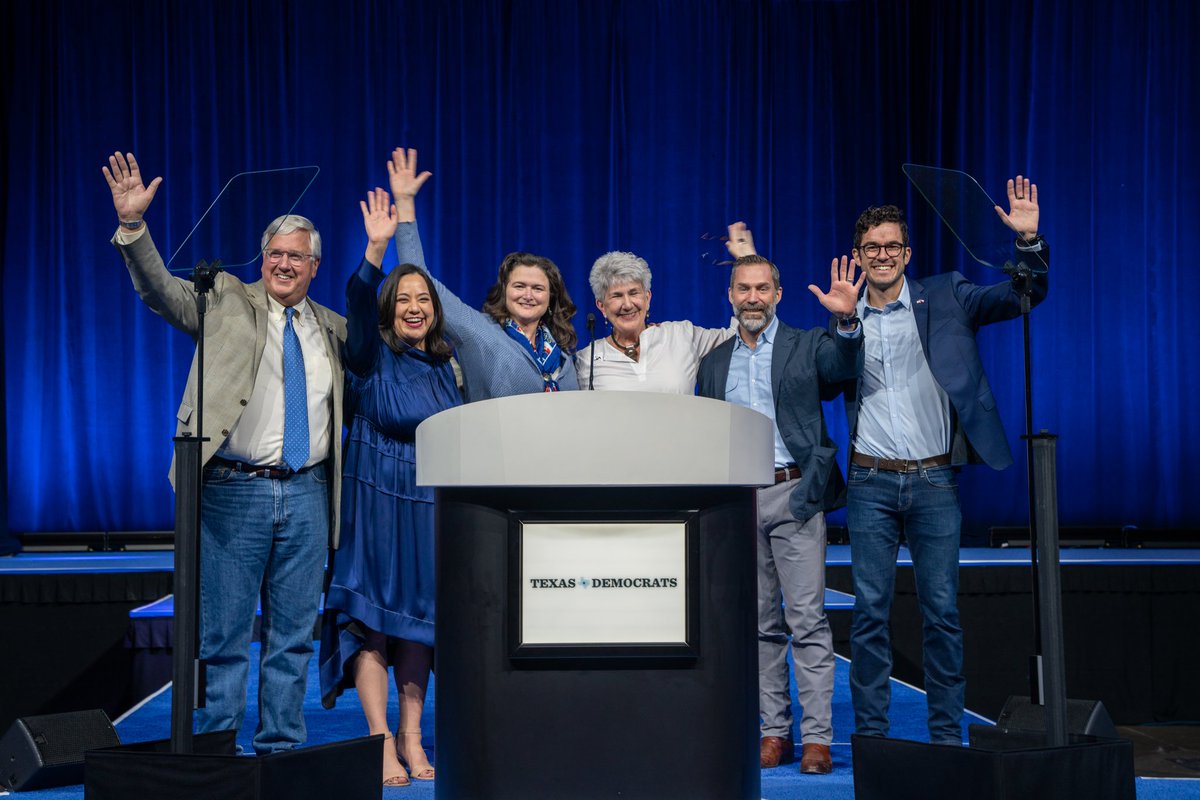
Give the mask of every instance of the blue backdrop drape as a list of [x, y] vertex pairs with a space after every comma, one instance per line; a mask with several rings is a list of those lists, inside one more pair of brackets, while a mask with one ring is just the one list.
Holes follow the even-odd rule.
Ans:
[[[612, 248], [646, 256], [654, 272], [652, 317], [721, 326], [728, 318], [723, 248], [708, 238], [743, 219], [783, 272], [782, 318], [800, 326], [823, 325], [826, 316], [804, 286], [827, 281], [830, 258], [848, 252], [855, 218], [864, 206], [893, 201], [909, 210], [916, 276], [957, 268], [981, 283], [1000, 277], [971, 263], [907, 184], [899, 165], [910, 161], [967, 170], [1000, 199], [1005, 179], [1020, 171], [1039, 183], [1044, 233], [1055, 248], [1051, 294], [1032, 317], [1036, 424], [1060, 434], [1060, 516], [1065, 524], [1195, 525], [1200, 519], [1183, 461], [1200, 428], [1184, 405], [1200, 390], [1192, 345], [1195, 313], [1175, 282], [1197, 212], [1198, 10], [1194, 2], [779, 2], [740, 0], [539, 0], [110, 2], [21, 1], [4, 6], [3, 320], [10, 526], [16, 531], [168, 529], [174, 508], [166, 476], [175, 407], [190, 359], [191, 342], [142, 307], [109, 243], [116, 221], [99, 167], [115, 148], [134, 152], [149, 175], [166, 177], [147, 219], [162, 250], [173, 250], [228, 177], [242, 170], [316, 163], [323, 171], [299, 208], [322, 228], [326, 249], [313, 296], [341, 310], [343, 282], [360, 259], [364, 241], [357, 202], [371, 186], [386, 185], [385, 157], [395, 145], [415, 146], [434, 177], [417, 201], [428, 259], [466, 300], [480, 303], [502, 254], [519, 248], [549, 255], [562, 267], [582, 314], [592, 306], [585, 275], [594, 257]], [[983, 356], [1020, 463], [1002, 474], [979, 466], [963, 473], [964, 506], [969, 529], [1026, 520], [1020, 323], [984, 330]], [[535, 444], [540, 458], [572, 459], [570, 431], [545, 431]]]

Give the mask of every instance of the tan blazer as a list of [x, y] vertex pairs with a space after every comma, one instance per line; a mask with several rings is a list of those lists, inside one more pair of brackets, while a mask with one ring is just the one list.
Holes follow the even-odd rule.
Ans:
[[[202, 445], [202, 463], [208, 463], [236, 424], [251, 394], [265, 344], [268, 307], [265, 289], [261, 280], [248, 284], [227, 273], [219, 273], [209, 299], [205, 321], [204, 434], [210, 439]], [[198, 334], [198, 319], [192, 282], [169, 274], [148, 230], [130, 245], [121, 245], [114, 236], [113, 243], [123, 256], [137, 292], [147, 306], [173, 326], [196, 338]], [[346, 338], [346, 319], [309, 299], [325, 335], [323, 339], [333, 378], [333, 398], [329, 437], [332, 453], [329, 466], [330, 534], [331, 547], [338, 547], [341, 468], [343, 379], [341, 350]], [[197, 381], [197, 359], [195, 353], [177, 416], [176, 435], [194, 434]], [[174, 486], [174, 459], [169, 477]]]

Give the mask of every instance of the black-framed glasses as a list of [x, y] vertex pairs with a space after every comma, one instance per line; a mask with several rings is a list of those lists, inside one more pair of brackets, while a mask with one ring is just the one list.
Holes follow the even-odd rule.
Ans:
[[264, 254], [268, 260], [273, 263], [277, 263], [286, 257], [289, 263], [293, 266], [299, 266], [307, 260], [313, 257], [311, 254], [294, 251], [286, 251], [275, 249], [265, 250]]
[[871, 243], [861, 244], [858, 249], [866, 256], [873, 258], [878, 256], [882, 250], [889, 257], [896, 257], [900, 255], [906, 245], [900, 242], [890, 242], [885, 244]]

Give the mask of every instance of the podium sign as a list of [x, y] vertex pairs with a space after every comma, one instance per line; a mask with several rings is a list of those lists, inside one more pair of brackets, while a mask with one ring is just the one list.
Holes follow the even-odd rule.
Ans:
[[[572, 646], [572, 653], [584, 653], [589, 646], [619, 644], [645, 644], [676, 645], [689, 655], [687, 600], [688, 578], [687, 527], [684, 521], [654, 522], [584, 523], [523, 521], [519, 537], [519, 620], [514, 628], [518, 636], [513, 656], [532, 655], [536, 645]], [[553, 649], [536, 651], [547, 656], [563, 652]]]

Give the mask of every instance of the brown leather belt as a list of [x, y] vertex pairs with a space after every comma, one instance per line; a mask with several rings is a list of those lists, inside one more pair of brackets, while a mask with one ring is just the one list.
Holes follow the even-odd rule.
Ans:
[[208, 466], [225, 468], [257, 477], [262, 477], [279, 480], [302, 474], [325, 463], [321, 462], [295, 471], [285, 466], [266, 466], [254, 465], [225, 459], [215, 455], [208, 463]]
[[797, 465], [793, 463], [775, 470], [775, 485], [787, 481], [801, 478], [801, 472]]
[[947, 454], [915, 460], [877, 458], [856, 452], [852, 452], [850, 460], [852, 464], [865, 468], [898, 473], [913, 473], [918, 472], [923, 468], [930, 468], [951, 465], [951, 455]]

